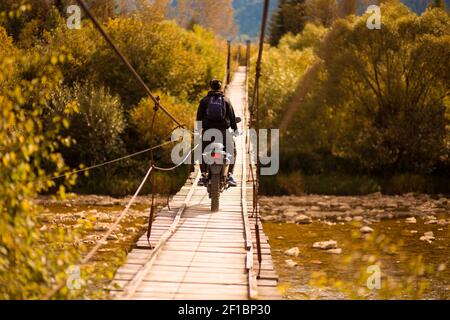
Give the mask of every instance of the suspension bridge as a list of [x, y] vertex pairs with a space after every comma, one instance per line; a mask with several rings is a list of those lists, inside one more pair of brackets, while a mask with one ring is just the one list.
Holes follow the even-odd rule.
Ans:
[[[220, 211], [212, 212], [206, 187], [197, 186], [200, 175], [198, 165], [179, 192], [174, 196], [165, 208], [156, 213], [154, 201], [157, 190], [155, 179], [152, 183], [152, 205], [150, 210], [148, 231], [137, 242], [129, 253], [125, 264], [118, 269], [108, 289], [114, 299], [171, 299], [194, 300], [229, 299], [237, 300], [246, 299], [281, 299], [277, 288], [278, 278], [273, 265], [268, 237], [264, 233], [259, 217], [258, 194], [258, 161], [255, 166], [250, 160], [258, 151], [258, 143], [253, 146], [247, 136], [248, 128], [253, 127], [259, 129], [258, 103], [259, 99], [259, 82], [265, 30], [268, 12], [268, 0], [265, 0], [253, 95], [252, 99], [253, 103], [250, 108], [248, 86], [249, 78], [250, 44], [247, 42], [247, 53], [245, 66], [238, 67], [231, 82], [230, 51], [230, 42], [228, 42], [227, 70], [224, 81], [227, 85], [225, 93], [230, 98], [237, 116], [244, 120], [239, 124], [239, 131], [244, 134], [236, 138], [237, 157], [234, 174], [238, 184], [238, 188], [231, 188], [222, 193]], [[169, 172], [184, 164], [182, 162], [170, 168], [159, 167], [153, 159], [153, 150], [171, 143], [167, 142], [133, 154], [70, 173], [71, 174], [90, 170], [148, 152], [151, 156], [150, 166], [140, 185], [122, 212], [102, 237], [81, 260], [79, 264], [87, 264], [94, 256], [127, 214], [146, 182], [155, 177], [154, 171], [164, 171]], [[150, 130], [153, 134], [157, 112], [162, 112], [174, 122], [178, 128], [186, 126], [178, 121], [162, 104], [159, 98], [154, 96], [140, 76], [93, 15], [83, 0], [77, 0], [100, 33], [141, 87], [154, 102], [154, 114]], [[55, 296], [66, 284], [62, 281], [56, 285], [45, 298], [49, 299]], [[51, 178], [58, 179], [67, 175]]]
[[[236, 139], [237, 154], [235, 174], [239, 188], [230, 188], [221, 195], [221, 207], [219, 212], [212, 213], [206, 188], [197, 186], [200, 174], [198, 169], [193, 173], [184, 186], [172, 199], [170, 205], [159, 212], [153, 223], [150, 243], [155, 244], [151, 250], [145, 235], [137, 242], [136, 246], [129, 254], [126, 264], [118, 270], [111, 287], [114, 296], [119, 299], [256, 299], [276, 299], [281, 298], [276, 288], [278, 279], [273, 266], [268, 239], [262, 231], [262, 224], [249, 214], [253, 205], [253, 187], [248, 183], [251, 179], [248, 155], [247, 137], [245, 133]], [[227, 94], [235, 108], [236, 115], [247, 120], [246, 68], [240, 66], [227, 90]], [[260, 255], [258, 259], [258, 245], [255, 232], [256, 222], [260, 231]], [[242, 121], [240, 132], [246, 132], [248, 121]]]

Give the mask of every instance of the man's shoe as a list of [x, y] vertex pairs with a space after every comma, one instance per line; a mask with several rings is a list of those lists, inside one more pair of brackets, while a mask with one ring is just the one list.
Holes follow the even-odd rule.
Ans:
[[207, 178], [206, 175], [202, 175], [199, 180], [198, 185], [199, 186], [206, 186], [207, 182]]
[[230, 187], [236, 187], [237, 185], [237, 183], [234, 178], [232, 174], [229, 174], [228, 177], [227, 182]]

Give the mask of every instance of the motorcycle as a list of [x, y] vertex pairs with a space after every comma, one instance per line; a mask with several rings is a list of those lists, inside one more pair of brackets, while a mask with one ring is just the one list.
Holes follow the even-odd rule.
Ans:
[[[206, 179], [206, 183], [207, 191], [211, 200], [211, 212], [218, 212], [219, 210], [220, 194], [229, 188], [228, 180], [229, 166], [232, 160], [232, 154], [225, 152], [225, 146], [221, 143], [213, 143], [209, 144], [206, 152], [202, 154], [206, 164], [207, 164]], [[237, 123], [241, 122], [241, 118], [237, 117], [236, 120]], [[233, 136], [240, 135], [238, 134]]]

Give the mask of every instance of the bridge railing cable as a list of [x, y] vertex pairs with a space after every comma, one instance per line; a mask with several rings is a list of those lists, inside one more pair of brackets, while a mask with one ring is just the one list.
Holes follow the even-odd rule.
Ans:
[[[256, 150], [252, 150], [249, 142], [249, 150], [250, 158], [254, 153], [256, 156], [256, 178], [252, 174], [254, 194], [253, 206], [255, 221], [255, 231], [257, 246], [257, 251], [259, 266], [258, 278], [260, 277], [262, 262], [262, 257], [260, 236], [259, 223], [260, 219], [259, 214], [259, 207], [258, 200], [260, 180], [259, 140], [260, 119], [259, 104], [260, 100], [259, 91], [259, 84], [261, 76], [261, 68], [264, 45], [265, 35], [267, 24], [270, 0], [265, 0], [263, 9], [259, 43], [257, 60], [256, 62], [254, 87], [250, 112], [250, 126], [255, 128], [257, 133], [256, 142]], [[251, 172], [253, 173], [252, 163], [250, 164]]]
[[[107, 239], [112, 233], [127, 214], [130, 208], [135, 201], [137, 197], [144, 185], [153, 170], [153, 166], [151, 166], [147, 172], [144, 178], [133, 196], [130, 200], [125, 208], [121, 213], [116, 219], [114, 223], [110, 226], [103, 236], [89, 252], [80, 262], [81, 265], [88, 263], [101, 247], [107, 240]], [[66, 284], [66, 281], [62, 281], [57, 285], [45, 296], [45, 300], [49, 299], [56, 295]]]
[[[174, 167], [168, 168], [157, 167], [154, 161], [153, 151], [177, 141], [169, 141], [152, 147], [123, 157], [85, 168], [67, 173], [60, 176], [50, 178], [52, 180], [87, 171], [114, 163], [148, 152], [150, 152], [151, 157], [150, 166], [145, 176], [133, 196], [124, 209], [114, 222], [108, 229], [102, 237], [80, 262], [80, 264], [87, 264], [98, 251], [127, 214], [148, 179], [153, 171], [171, 171], [176, 169], [182, 165], [185, 161], [194, 151], [198, 145], [191, 150], [184, 160]], [[153, 137], [153, 132], [157, 111], [161, 110], [178, 125], [171, 132], [179, 128], [187, 129], [187, 127], [176, 119], [168, 110], [161, 105], [159, 97], [154, 96], [143, 80], [105, 31], [93, 15], [83, 0], [76, 0], [85, 11], [88, 17], [91, 19], [95, 26], [122, 61], [154, 103], [154, 112], [151, 127], [151, 137]], [[149, 218], [148, 235], [148, 239], [151, 232], [152, 221], [155, 208], [155, 189], [155, 176], [153, 173], [152, 180], [152, 202], [151, 213]], [[49, 293], [45, 295], [44, 299], [48, 300], [56, 295], [66, 284], [66, 278], [51, 289]], [[193, 132], [189, 130], [190, 134], [194, 134]]]
[[68, 177], [75, 174], [87, 172], [92, 170], [119, 162], [128, 159], [135, 157], [166, 146], [174, 143], [178, 141], [167, 141], [165, 142], [160, 144], [143, 150], [138, 152], [121, 157], [98, 164], [93, 165], [88, 167], [77, 170], [71, 171], [64, 174], [53, 177], [48, 177], [47, 180], [56, 180], [62, 178]]

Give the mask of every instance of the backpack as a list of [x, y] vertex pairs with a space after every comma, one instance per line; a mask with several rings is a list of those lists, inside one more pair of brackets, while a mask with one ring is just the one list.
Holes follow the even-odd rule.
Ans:
[[226, 116], [226, 105], [225, 101], [224, 96], [220, 95], [213, 95], [209, 97], [209, 99], [206, 114], [208, 120], [214, 122], [219, 122], [225, 120]]

